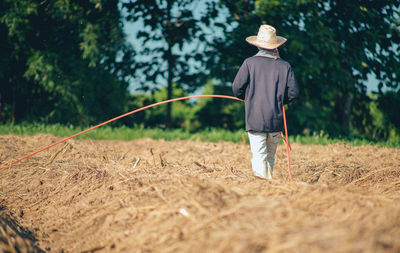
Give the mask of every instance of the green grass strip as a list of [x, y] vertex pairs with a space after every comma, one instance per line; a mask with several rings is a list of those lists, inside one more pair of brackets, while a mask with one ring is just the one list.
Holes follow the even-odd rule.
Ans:
[[[167, 130], [159, 128], [154, 128], [150, 129], [137, 127], [131, 128], [124, 126], [117, 127], [103, 126], [93, 130], [75, 138], [79, 139], [110, 140], [129, 140], [145, 138], [171, 140], [181, 140], [204, 141], [210, 142], [229, 141], [236, 143], [243, 143], [243, 137], [248, 144], [248, 137], [244, 130], [230, 131], [223, 129], [212, 128], [192, 133], [181, 129], [173, 129]], [[68, 126], [57, 124], [27, 124], [6, 124], [0, 125], [0, 135], [12, 134], [21, 135], [34, 135], [39, 133], [50, 134], [61, 137], [68, 137], [87, 129], [83, 127]], [[334, 143], [346, 144], [354, 146], [367, 145], [377, 145], [381, 147], [387, 147], [400, 148], [400, 143], [384, 141], [375, 142], [361, 138], [330, 138], [324, 135], [315, 135], [309, 136], [299, 135], [291, 136], [289, 132], [289, 141], [293, 143], [321, 145], [336, 144]]]

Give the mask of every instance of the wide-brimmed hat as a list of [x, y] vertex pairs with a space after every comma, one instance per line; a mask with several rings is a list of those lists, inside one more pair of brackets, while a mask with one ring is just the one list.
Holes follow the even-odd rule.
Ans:
[[266, 49], [274, 49], [280, 46], [286, 42], [288, 40], [285, 38], [280, 36], [276, 36], [276, 29], [273, 27], [269, 25], [261, 25], [258, 32], [257, 36], [250, 36], [246, 38], [246, 41], [251, 44], [258, 47]]

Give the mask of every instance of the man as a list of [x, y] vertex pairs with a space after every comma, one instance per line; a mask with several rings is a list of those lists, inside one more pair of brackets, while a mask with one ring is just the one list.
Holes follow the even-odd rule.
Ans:
[[248, 58], [244, 61], [237, 74], [233, 83], [233, 90], [234, 96], [245, 100], [246, 130], [248, 133], [252, 155], [252, 168], [255, 176], [264, 179], [272, 179], [275, 156], [276, 149], [280, 139], [280, 133], [284, 130], [283, 119], [282, 106], [292, 101], [298, 96], [299, 90], [297, 82], [290, 64], [279, 57], [278, 48], [288, 40], [280, 36], [276, 36], [276, 32], [275, 28], [269, 25], [261, 25], [257, 35], [246, 38], [247, 42], [259, 48], [259, 52], [254, 56]]

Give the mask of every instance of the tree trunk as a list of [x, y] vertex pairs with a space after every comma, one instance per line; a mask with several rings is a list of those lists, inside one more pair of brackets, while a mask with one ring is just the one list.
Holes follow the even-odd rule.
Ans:
[[345, 134], [348, 135], [349, 135], [350, 131], [350, 124], [351, 110], [352, 100], [352, 96], [351, 92], [347, 92], [343, 100], [342, 109], [342, 128]]
[[[172, 70], [173, 66], [173, 62], [171, 53], [171, 49], [170, 46], [168, 50], [169, 52], [169, 56], [170, 58], [168, 60], [168, 79], [167, 96], [167, 100], [173, 99], [172, 98], [172, 88], [173, 72]], [[171, 128], [172, 124], [171, 117], [172, 107], [172, 103], [167, 103], [166, 122], [166, 126], [167, 128]]]
[[15, 122], [16, 106], [16, 85], [12, 85], [12, 107], [11, 112], [12, 110], [11, 121], [13, 125]]
[[[168, 36], [171, 23], [171, 1], [167, 1], [167, 17], [166, 24], [167, 36], [166, 41], [168, 45], [167, 54], [168, 67], [167, 88], [167, 100], [173, 99], [172, 98], [172, 91], [173, 73], [174, 61], [172, 53], [172, 48], [174, 45], [172, 41]], [[172, 124], [171, 116], [172, 108], [172, 103], [167, 103], [166, 122], [166, 126], [167, 128], [171, 128]]]

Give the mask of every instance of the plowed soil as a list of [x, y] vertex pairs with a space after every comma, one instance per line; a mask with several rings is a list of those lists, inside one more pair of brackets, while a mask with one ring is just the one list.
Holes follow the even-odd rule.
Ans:
[[[251, 154], [248, 144], [234, 144], [229, 142], [209, 143], [190, 141], [161, 141], [143, 139], [130, 141], [109, 141], [71, 140], [47, 150], [0, 171], [0, 251], [92, 252], [400, 252], [400, 150], [373, 146], [361, 146], [357, 147], [339, 144], [325, 146], [292, 144], [291, 158], [293, 181], [288, 181], [285, 146], [279, 145], [276, 157], [274, 180], [267, 181], [253, 177], [251, 170]], [[60, 139], [50, 135], [23, 136], [0, 136], [0, 163], [3, 165]]]

